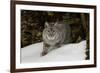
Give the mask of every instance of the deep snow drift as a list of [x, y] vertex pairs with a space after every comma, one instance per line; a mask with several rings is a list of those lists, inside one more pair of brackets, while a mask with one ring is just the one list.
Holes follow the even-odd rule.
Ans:
[[86, 53], [86, 41], [81, 41], [83, 42], [77, 43], [64, 45], [61, 47], [51, 51], [46, 55], [45, 56], [41, 56], [42, 48], [43, 50], [43, 42], [34, 44], [31, 45], [23, 48], [21, 48], [21, 63], [34, 63], [38, 62], [36, 63], [41, 62], [52, 62], [67, 61], [73, 61], [77, 60], [75, 61], [85, 60], [86, 56], [85, 51]]

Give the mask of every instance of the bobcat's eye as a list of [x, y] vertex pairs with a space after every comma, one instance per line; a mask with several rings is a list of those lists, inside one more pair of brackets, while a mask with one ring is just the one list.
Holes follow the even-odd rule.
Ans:
[[49, 32], [48, 30], [47, 32]]
[[54, 30], [51, 31], [54, 33]]

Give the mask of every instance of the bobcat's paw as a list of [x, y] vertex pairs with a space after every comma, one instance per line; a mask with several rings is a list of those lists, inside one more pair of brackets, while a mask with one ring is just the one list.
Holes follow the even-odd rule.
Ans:
[[42, 52], [41, 55], [44, 56], [48, 53], [46, 52]]

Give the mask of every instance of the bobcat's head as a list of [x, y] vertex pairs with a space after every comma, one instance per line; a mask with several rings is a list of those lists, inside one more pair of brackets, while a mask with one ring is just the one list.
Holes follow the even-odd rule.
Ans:
[[56, 23], [52, 22], [48, 23], [47, 21], [45, 24], [45, 28], [43, 32], [43, 40], [49, 43], [53, 44], [57, 42], [58, 42], [58, 40], [60, 36], [60, 32], [59, 31], [61, 30], [57, 29], [56, 25], [57, 27], [57, 21]]

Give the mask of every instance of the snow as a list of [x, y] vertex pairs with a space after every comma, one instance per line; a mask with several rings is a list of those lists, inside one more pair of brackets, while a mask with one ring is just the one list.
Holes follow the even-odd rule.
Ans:
[[27, 46], [28, 47], [21, 48], [21, 63], [36, 63], [40, 62], [38, 63], [43, 62], [43, 63], [46, 62], [53, 62], [68, 61], [78, 61], [85, 60], [86, 56], [85, 51], [86, 53], [86, 40], [82, 41], [80, 43], [76, 43], [64, 45], [62, 47], [55, 49], [51, 51], [46, 55], [45, 56], [41, 56], [41, 53], [43, 49], [43, 42], [38, 43]]

